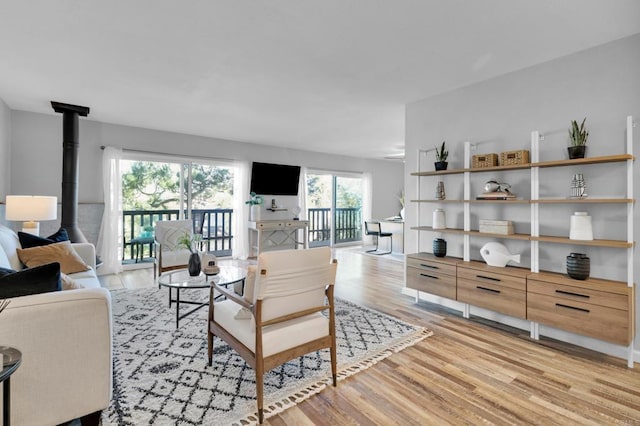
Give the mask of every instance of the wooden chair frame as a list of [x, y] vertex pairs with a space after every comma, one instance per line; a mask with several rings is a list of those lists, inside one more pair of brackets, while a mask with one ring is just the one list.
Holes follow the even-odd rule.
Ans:
[[[248, 303], [243, 297], [228, 289], [214, 283], [210, 290], [208, 328], [208, 365], [212, 366], [213, 342], [214, 335], [226, 342], [255, 370], [256, 380], [256, 396], [259, 421], [261, 425], [264, 419], [263, 410], [263, 398], [264, 374], [270, 370], [291, 360], [311, 352], [327, 348], [330, 349], [332, 377], [333, 386], [337, 386], [337, 362], [335, 322], [334, 285], [327, 285], [325, 292], [328, 304], [311, 308], [298, 312], [262, 322], [262, 300], [257, 300], [255, 304]], [[288, 321], [329, 309], [329, 335], [280, 352], [267, 357], [263, 357], [262, 338], [263, 327]], [[248, 348], [221, 326], [214, 321], [214, 315], [215, 301], [214, 290], [243, 307], [248, 309], [252, 312], [256, 330], [255, 353]], [[259, 274], [266, 275], [267, 271], [263, 268]], [[331, 263], [338, 263], [334, 258]]]

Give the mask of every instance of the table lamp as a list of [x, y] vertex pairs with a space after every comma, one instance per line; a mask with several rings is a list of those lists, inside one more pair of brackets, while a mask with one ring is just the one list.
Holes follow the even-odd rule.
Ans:
[[6, 220], [11, 221], [24, 221], [22, 231], [23, 232], [35, 235], [39, 235], [39, 221], [44, 220], [55, 220], [57, 217], [57, 197], [51, 196], [28, 196], [6, 195]]

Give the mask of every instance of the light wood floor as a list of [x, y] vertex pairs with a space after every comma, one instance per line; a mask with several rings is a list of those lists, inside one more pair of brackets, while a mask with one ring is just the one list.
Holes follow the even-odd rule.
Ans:
[[[640, 365], [636, 363], [636, 369], [628, 369], [624, 360], [548, 339], [533, 342], [525, 332], [480, 319], [465, 320], [460, 313], [422, 302], [416, 305], [413, 298], [402, 295], [403, 279], [403, 263], [386, 258], [359, 254], [352, 249], [340, 249], [335, 252], [338, 260], [337, 296], [429, 328], [434, 332], [433, 336], [388, 358], [365, 371], [339, 382], [337, 388], [328, 388], [308, 400], [264, 422], [271, 425], [346, 425], [399, 424], [403, 425], [484, 424], [581, 424], [609, 424], [640, 425]], [[106, 288], [138, 288], [153, 285], [151, 269], [144, 269], [101, 278]]]

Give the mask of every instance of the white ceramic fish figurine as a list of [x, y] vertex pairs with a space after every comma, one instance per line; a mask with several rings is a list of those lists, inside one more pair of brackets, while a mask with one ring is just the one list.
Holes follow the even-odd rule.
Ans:
[[511, 254], [503, 244], [496, 242], [488, 242], [480, 250], [480, 254], [488, 265], [499, 267], [505, 267], [509, 261], [512, 261], [519, 264], [520, 262], [520, 254]]

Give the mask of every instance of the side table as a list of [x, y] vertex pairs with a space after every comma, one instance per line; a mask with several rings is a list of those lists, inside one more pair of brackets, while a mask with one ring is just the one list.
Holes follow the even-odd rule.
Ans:
[[2, 369], [0, 373], [0, 383], [3, 383], [3, 425], [8, 426], [10, 425], [10, 376], [17, 370], [21, 363], [21, 352], [14, 348], [7, 346], [0, 346], [0, 355], [2, 358]]

